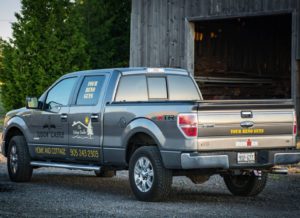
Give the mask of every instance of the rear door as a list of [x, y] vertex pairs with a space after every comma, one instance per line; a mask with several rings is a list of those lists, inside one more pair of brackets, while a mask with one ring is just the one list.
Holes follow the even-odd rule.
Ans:
[[83, 77], [76, 97], [70, 109], [68, 117], [69, 139], [69, 150], [70, 159], [74, 161], [95, 162], [101, 162], [101, 157], [102, 125], [102, 118], [103, 100], [104, 96], [105, 88], [107, 81], [108, 74], [94, 74], [92, 75], [87, 75]]

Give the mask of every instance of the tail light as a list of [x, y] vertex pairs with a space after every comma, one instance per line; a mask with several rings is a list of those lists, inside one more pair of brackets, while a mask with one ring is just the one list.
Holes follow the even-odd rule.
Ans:
[[294, 119], [293, 130], [293, 134], [296, 135], [297, 133], [297, 120], [296, 113], [294, 113]]
[[177, 123], [178, 127], [182, 133], [183, 133], [185, 137], [189, 138], [193, 137], [197, 137], [198, 133], [198, 121], [197, 114], [193, 114], [191, 113], [189, 114], [179, 114], [177, 119]]

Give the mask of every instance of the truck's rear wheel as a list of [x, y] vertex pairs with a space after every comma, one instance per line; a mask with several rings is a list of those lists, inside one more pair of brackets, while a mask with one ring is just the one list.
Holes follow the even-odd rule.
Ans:
[[164, 167], [162, 162], [158, 148], [154, 146], [147, 146], [139, 148], [135, 151], [130, 160], [129, 167], [129, 176], [131, 188], [137, 199], [143, 201], [157, 201], [165, 199], [168, 195], [170, 193], [172, 181], [172, 172]]
[[30, 181], [30, 180], [32, 176], [32, 168], [30, 165], [30, 156], [28, 150], [26, 141], [24, 137], [25, 136], [14, 136], [9, 142], [7, 162], [8, 171], [10, 179], [15, 182], [25, 182]]
[[231, 174], [224, 175], [224, 180], [226, 185], [229, 190], [233, 195], [242, 196], [255, 196], [262, 192], [266, 185], [268, 174], [263, 172], [262, 171], [261, 176], [257, 176], [252, 173], [249, 175], [229, 175]]

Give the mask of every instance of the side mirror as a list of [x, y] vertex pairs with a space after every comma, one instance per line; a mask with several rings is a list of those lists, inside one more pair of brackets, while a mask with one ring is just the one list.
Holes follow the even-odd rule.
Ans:
[[26, 108], [29, 109], [38, 109], [38, 99], [35, 97], [26, 97]]

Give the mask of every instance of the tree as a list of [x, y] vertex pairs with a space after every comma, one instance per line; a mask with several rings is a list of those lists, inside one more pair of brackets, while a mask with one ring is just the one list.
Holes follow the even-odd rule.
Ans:
[[13, 36], [9, 43], [5, 43], [3, 50], [3, 69], [0, 73], [0, 79], [3, 83], [1, 96], [6, 110], [24, 106], [25, 96], [39, 96], [51, 84], [59, 77], [68, 72], [90, 68], [97, 68], [120, 67], [128, 66], [129, 60], [130, 16], [131, 0], [41, 0], [37, 1], [27, 0], [22, 0], [22, 8], [20, 14], [16, 14], [17, 22], [13, 24]]
[[[5, 45], [5, 41], [3, 41], [0, 37], [0, 75], [3, 74], [3, 50]], [[1, 92], [3, 83], [0, 80], [0, 116], [3, 116], [4, 112], [2, 101], [1, 96]]]
[[4, 50], [5, 41], [0, 38], [0, 73], [2, 73], [3, 67], [3, 62], [2, 64], [3, 60], [3, 48]]
[[83, 23], [82, 30], [88, 43], [87, 48], [90, 58], [90, 64], [92, 68], [100, 68], [121, 67], [128, 66], [129, 60], [130, 22], [131, 0], [84, 0], [78, 0], [78, 9], [83, 18]]
[[16, 14], [17, 22], [13, 24], [13, 37], [11, 41], [11, 45], [4, 48], [4, 71], [1, 75], [1, 79], [4, 84], [2, 94], [5, 108], [8, 109], [19, 107], [24, 105], [25, 96], [37, 96], [41, 95], [43, 91], [59, 77], [68, 72], [89, 68], [89, 58], [86, 52], [86, 47], [87, 43], [80, 29], [83, 21], [80, 15], [76, 9], [76, 3], [69, 0], [41, 0], [37, 1], [27, 0], [22, 0], [22, 8], [20, 14]]
[[1, 103], [3, 103], [4, 108], [7, 109], [13, 108], [16, 105], [14, 99], [17, 99], [18, 92], [19, 92], [17, 87], [14, 85], [18, 82], [17, 81], [16, 75], [11, 72], [13, 72], [13, 68], [12, 64], [13, 62], [13, 58], [15, 50], [9, 43], [2, 41], [2, 69], [0, 73], [1, 89]]

